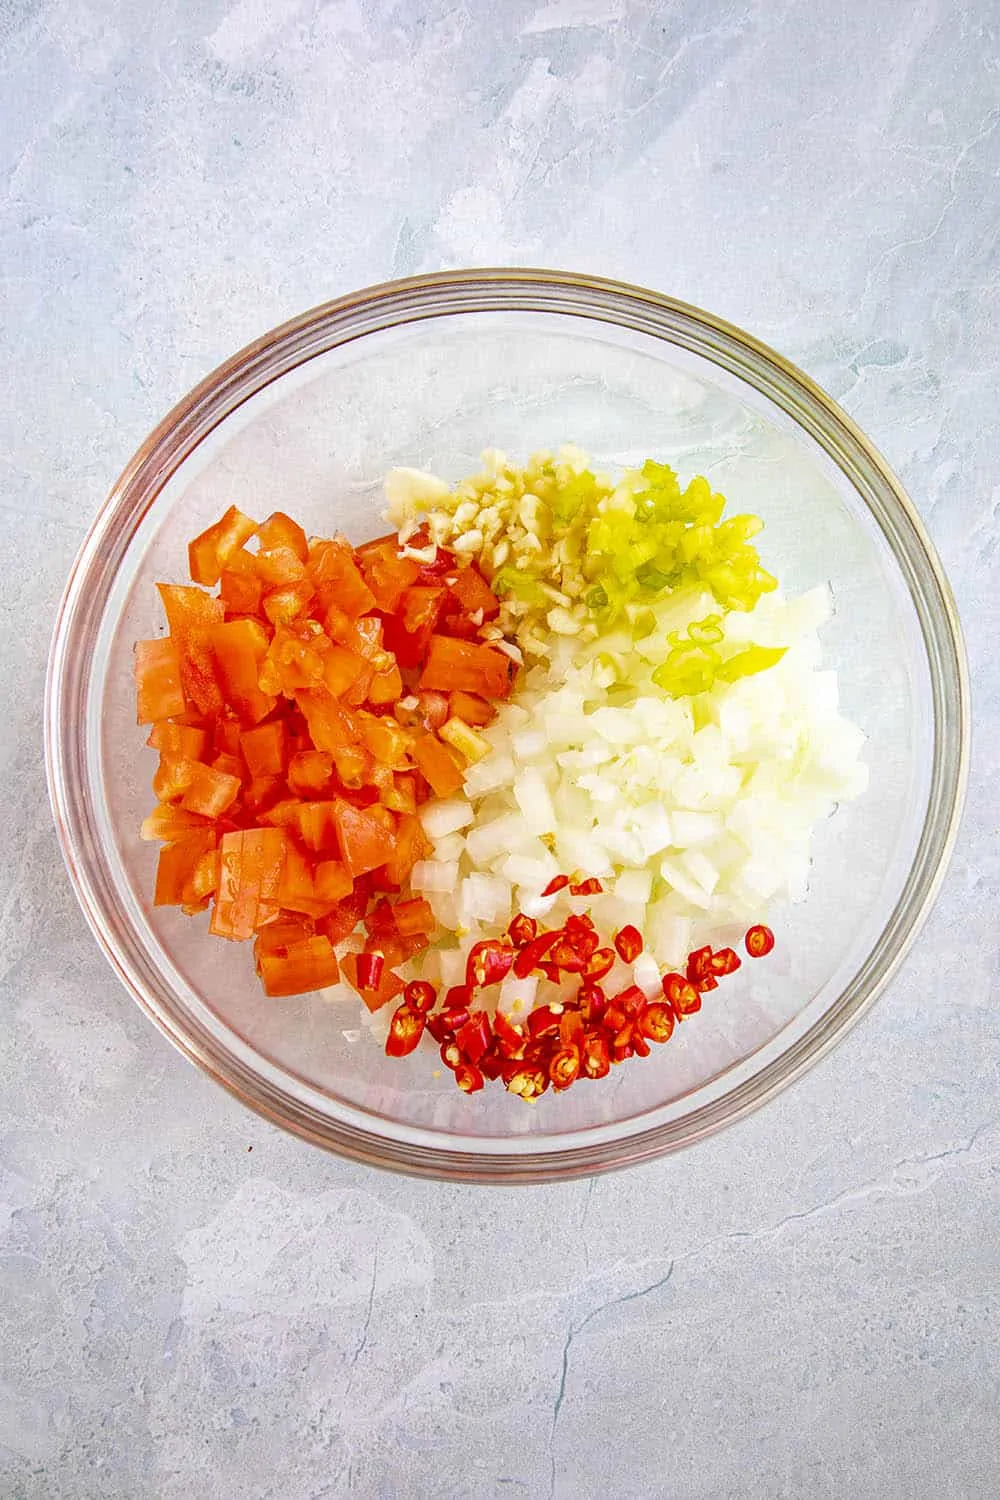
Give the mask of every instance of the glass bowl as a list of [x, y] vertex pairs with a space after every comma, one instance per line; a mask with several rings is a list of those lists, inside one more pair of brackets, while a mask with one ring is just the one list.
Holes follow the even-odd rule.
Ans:
[[[718, 318], [653, 293], [600, 279], [544, 271], [494, 270], [440, 274], [387, 284], [326, 304], [265, 335], [216, 371], [176, 407], [144, 443], [112, 490], [76, 560], [54, 630], [46, 709], [47, 766], [57, 826], [72, 880], [92, 929], [128, 990], [182, 1052], [259, 1113], [313, 1142], [370, 1164], [455, 1179], [516, 1182], [586, 1174], [643, 1160], [691, 1143], [762, 1104], [823, 1054], [869, 1006], [901, 962], [935, 895], [955, 836], [966, 774], [969, 698], [959, 626], [946, 579], [915, 511], [875, 449], [829, 398], [782, 357]], [[608, 469], [658, 457], [687, 475], [705, 471], [735, 507], [764, 517], [763, 559], [790, 591], [830, 580], [837, 612], [823, 633], [827, 662], [839, 669], [843, 710], [867, 732], [871, 791], [819, 828], [807, 900], [777, 915], [780, 945], [767, 963], [745, 965], [669, 1043], [603, 1080], [528, 1104], [496, 1087], [470, 1098], [457, 1091], [429, 1044], [404, 1063], [387, 1059], [349, 1006], [317, 996], [268, 1001], [256, 982], [250, 949], [207, 938], [205, 921], [151, 905], [157, 848], [138, 839], [156, 759], [135, 723], [131, 644], [162, 629], [155, 580], [184, 580], [187, 542], [233, 502], [253, 516], [285, 508], [318, 534], [341, 529], [357, 542], [381, 531], [381, 476], [398, 463], [456, 478], [475, 469], [481, 449], [496, 445], [519, 459], [570, 440]]]

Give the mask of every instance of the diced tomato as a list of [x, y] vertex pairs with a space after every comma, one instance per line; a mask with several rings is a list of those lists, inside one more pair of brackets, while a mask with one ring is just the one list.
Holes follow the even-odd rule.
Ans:
[[403, 682], [399, 667], [394, 664], [385, 671], [372, 674], [366, 692], [367, 701], [374, 706], [381, 706], [389, 704], [395, 704], [403, 693]]
[[298, 798], [288, 798], [277, 801], [260, 819], [261, 823], [272, 827], [289, 828], [297, 833], [299, 829], [299, 812], [302, 804]]
[[214, 725], [212, 737], [212, 748], [216, 755], [223, 754], [238, 757], [240, 753], [242, 727], [238, 718], [232, 717], [219, 717]]
[[289, 624], [305, 613], [314, 596], [313, 588], [307, 580], [299, 580], [272, 589], [263, 596], [262, 605], [263, 612], [273, 624]]
[[323, 682], [328, 690], [336, 697], [340, 697], [351, 689], [363, 675], [370, 672], [364, 659], [338, 643], [331, 642], [323, 654]]
[[154, 898], [154, 905], [181, 905], [201, 899], [206, 892], [196, 890], [194, 884], [195, 873], [202, 856], [215, 851], [216, 835], [213, 828], [203, 827], [189, 832], [175, 842], [163, 846], [160, 851], [157, 870]]
[[242, 797], [244, 807], [259, 820], [262, 814], [275, 805], [284, 797], [286, 789], [283, 779], [277, 776], [254, 776], [249, 783], [244, 786]]
[[358, 719], [360, 734], [365, 745], [377, 762], [392, 769], [405, 769], [411, 766], [410, 752], [412, 743], [410, 734], [398, 724], [395, 718], [374, 716], [369, 714], [361, 714]]
[[336, 814], [336, 802], [332, 800], [318, 800], [298, 803], [298, 829], [304, 845], [315, 854], [335, 855], [339, 847]]
[[[341, 747], [330, 754], [336, 776], [342, 787], [355, 792], [371, 783], [374, 766], [374, 761], [370, 751], [363, 745], [358, 744]], [[371, 801], [377, 800], [372, 796]]]
[[368, 543], [357, 549], [356, 558], [366, 583], [374, 596], [377, 607], [390, 614], [394, 612], [404, 591], [415, 583], [419, 572], [419, 565], [412, 560], [400, 556], [398, 539], [395, 533]]
[[339, 966], [332, 946], [326, 937], [316, 934], [297, 943], [289, 945], [284, 952], [262, 952], [259, 957], [259, 971], [265, 992], [270, 998], [284, 997], [318, 990], [335, 984], [339, 977]]
[[203, 714], [215, 716], [223, 709], [223, 696], [216, 677], [214, 657], [209, 632], [222, 622], [224, 613], [223, 602], [192, 586], [158, 584], [158, 588], [167, 618], [170, 632], [179, 652], [181, 685], [186, 699]]
[[208, 633], [218, 681], [226, 701], [245, 721], [255, 725], [275, 708], [275, 698], [261, 691], [258, 685], [260, 671], [269, 643], [266, 631], [259, 622], [248, 619], [236, 619], [212, 626]]
[[474, 563], [459, 568], [450, 590], [466, 615], [474, 615], [481, 610], [483, 622], [491, 621], [497, 617], [500, 606], [499, 601]]
[[284, 720], [274, 720], [240, 733], [239, 740], [241, 752], [252, 777], [284, 775], [288, 763], [288, 735]]
[[392, 651], [401, 667], [412, 668], [421, 665], [426, 654], [428, 643], [436, 625], [448, 592], [442, 587], [416, 585], [406, 589], [400, 597], [396, 612], [386, 615], [384, 622], [384, 638], [387, 648]]
[[282, 912], [275, 920], [264, 927], [257, 933], [254, 943], [254, 954], [256, 962], [265, 953], [277, 953], [286, 951], [289, 947], [306, 940], [313, 935], [316, 929], [313, 919], [303, 914]]
[[427, 658], [418, 686], [446, 692], [461, 690], [489, 698], [505, 698], [510, 694], [514, 663], [504, 653], [489, 646], [433, 634], [430, 640]]
[[464, 779], [462, 771], [452, 751], [433, 734], [427, 734], [415, 739], [412, 748], [412, 753], [419, 769], [426, 778], [436, 796], [447, 797], [461, 788]]
[[235, 506], [231, 506], [219, 521], [209, 527], [189, 544], [189, 569], [192, 580], [197, 584], [213, 587], [219, 582], [222, 571], [231, 556], [253, 535], [257, 528], [256, 523], [238, 510]]
[[184, 762], [188, 772], [187, 784], [181, 799], [181, 806], [191, 812], [217, 820], [230, 808], [239, 794], [241, 785], [240, 778], [199, 762]]
[[246, 940], [257, 929], [278, 915], [279, 907], [277, 895], [286, 853], [287, 839], [282, 829], [258, 828], [224, 834], [220, 844], [221, 860], [219, 882], [210, 925], [210, 932], [234, 940]]
[[390, 882], [400, 887], [408, 879], [414, 865], [431, 853], [432, 847], [417, 816], [403, 813], [398, 820], [395, 837], [395, 846], [385, 863], [385, 872]]
[[299, 691], [296, 700], [305, 717], [311, 739], [317, 749], [330, 752], [358, 741], [359, 731], [354, 715], [325, 689]]
[[415, 776], [398, 772], [394, 772], [385, 766], [375, 765], [372, 770], [371, 780], [378, 793], [378, 801], [393, 812], [410, 813], [416, 812], [417, 806]]
[[334, 805], [333, 815], [341, 857], [348, 871], [353, 877], [375, 869], [391, 860], [396, 848], [395, 817], [382, 808], [364, 809], [355, 808], [340, 798]]
[[146, 742], [147, 746], [158, 750], [163, 754], [188, 760], [201, 760], [208, 750], [210, 738], [208, 731], [200, 728], [163, 721], [155, 722]]
[[426, 899], [421, 896], [394, 904], [391, 909], [394, 923], [400, 934], [405, 937], [420, 933], [427, 934], [433, 932], [436, 926], [436, 922], [432, 909]]
[[484, 727], [490, 724], [496, 716], [495, 710], [485, 699], [476, 694], [460, 690], [456, 690], [449, 695], [449, 717], [456, 717], [472, 727]]
[[335, 945], [350, 936], [355, 930], [363, 915], [368, 899], [368, 892], [359, 890], [356, 882], [354, 891], [336, 906], [332, 912], [318, 922], [318, 930], [322, 931]]
[[289, 762], [287, 775], [289, 788], [297, 797], [310, 798], [321, 797], [330, 791], [333, 783], [333, 757], [329, 752], [310, 750], [296, 752]]
[[269, 516], [257, 529], [261, 551], [269, 551], [279, 548], [286, 548], [294, 552], [304, 564], [309, 558], [309, 548], [305, 533], [302, 527], [285, 513], [278, 511]]
[[317, 864], [314, 875], [314, 885], [317, 900], [326, 903], [336, 904], [344, 900], [352, 892], [354, 883], [343, 864], [336, 860], [324, 860]]
[[232, 554], [222, 571], [220, 579], [220, 597], [224, 603], [227, 616], [259, 614], [265, 585], [257, 572], [256, 557], [243, 547]]
[[181, 678], [181, 663], [177, 643], [169, 637], [136, 642], [134, 650], [134, 672], [137, 696], [137, 723], [145, 723], [166, 719], [183, 713], [186, 705]]
[[343, 537], [328, 540], [314, 541], [309, 550], [309, 571], [322, 605], [326, 609], [336, 605], [348, 618], [353, 619], [370, 611], [376, 604], [375, 596], [356, 565], [352, 549]]
[[404, 983], [388, 965], [384, 965], [377, 987], [373, 990], [362, 989], [358, 980], [358, 954], [349, 953], [344, 955], [341, 961], [341, 974], [343, 979], [357, 990], [369, 1010], [373, 1012], [383, 1007], [403, 991]]
[[306, 566], [292, 547], [279, 546], [269, 551], [261, 551], [257, 554], [256, 565], [257, 571], [267, 590], [295, 584], [306, 578]]
[[152, 781], [152, 790], [159, 802], [179, 802], [190, 783], [194, 763], [184, 758], [161, 753], [159, 764]]
[[259, 685], [263, 691], [276, 695], [293, 696], [300, 690], [317, 687], [322, 681], [325, 651], [329, 648], [329, 642], [322, 632], [314, 632], [308, 624], [292, 624], [276, 625], [259, 678]]
[[145, 841], [163, 840], [171, 842], [181, 838], [195, 829], [206, 827], [206, 820], [197, 814], [167, 804], [156, 807], [143, 821], [140, 830], [140, 837]]

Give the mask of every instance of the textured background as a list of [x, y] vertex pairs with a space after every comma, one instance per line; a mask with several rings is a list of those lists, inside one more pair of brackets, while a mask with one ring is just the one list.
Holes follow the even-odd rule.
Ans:
[[[281, 1500], [412, 1497], [862, 1497], [958, 1500], [998, 1495], [998, 1041], [997, 649], [1000, 140], [1000, 19], [992, 0], [733, 0], [465, 0], [465, 4], [299, 0], [0, 0], [0, 607], [2, 655], [0, 946], [0, 1496]], [[260, 1123], [180, 1060], [121, 991], [87, 934], [65, 880], [46, 806], [39, 733], [50, 620], [72, 556], [108, 484], [156, 418], [213, 365], [266, 327], [329, 296], [396, 274], [501, 261], [564, 266], [642, 281], [735, 319], [798, 361], [846, 405], [900, 471], [938, 542], [965, 617], [977, 698], [978, 741], [968, 817], [944, 895], [907, 967], [874, 1013], [828, 1061], [757, 1117], [681, 1158], [589, 1184], [505, 1192], [408, 1183], [329, 1160]]]

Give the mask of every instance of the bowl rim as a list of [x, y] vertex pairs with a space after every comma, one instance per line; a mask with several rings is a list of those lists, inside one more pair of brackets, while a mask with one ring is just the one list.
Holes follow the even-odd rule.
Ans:
[[[937, 553], [913, 504], [889, 465], [857, 425], [807, 374], [763, 342], [722, 318], [667, 295], [612, 279], [557, 270], [501, 267], [445, 271], [375, 284], [316, 306], [263, 334], [216, 368], [174, 406], [136, 450], [103, 501], [73, 563], [56, 616], [46, 680], [44, 719], [45, 758], [50, 800], [63, 858], [86, 920], [118, 977], [153, 1022], [186, 1057], [258, 1114], [296, 1135], [359, 1162], [425, 1177], [472, 1182], [543, 1182], [622, 1168], [686, 1147], [758, 1109], [821, 1059], [871, 1007], [905, 959], [937, 896], [957, 838], [969, 772], [970, 702], [967, 662], [956, 605]], [[413, 1142], [401, 1142], [323, 1113], [262, 1081], [233, 1057], [214, 1054], [149, 992], [120, 948], [88, 857], [93, 847], [79, 717], [65, 711], [88, 689], [90, 668], [73, 655], [82, 622], [96, 612], [93, 574], [112, 575], [118, 558], [171, 475], [214, 428], [268, 385], [329, 349], [380, 330], [461, 312], [566, 313], [628, 328], [695, 351], [767, 396], [822, 446], [843, 472], [845, 456], [877, 485], [892, 531], [875, 515], [897, 562], [906, 549], [921, 588], [911, 592], [928, 658], [935, 713], [934, 764], [923, 831], [907, 884], [879, 940], [848, 986], [796, 1041], [744, 1082], [680, 1118], [600, 1143], [589, 1141], [552, 1150], [534, 1148], [557, 1137], [516, 1138], [511, 1151], [463, 1150], [419, 1140], [436, 1132], [415, 1129]], [[889, 950], [865, 977], [887, 933]], [[577, 1140], [601, 1130], [576, 1131]]]

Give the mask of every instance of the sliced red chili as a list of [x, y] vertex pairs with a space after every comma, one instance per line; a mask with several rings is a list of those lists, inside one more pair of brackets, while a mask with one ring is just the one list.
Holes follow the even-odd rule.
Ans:
[[577, 1000], [586, 1021], [592, 1023], [600, 1020], [603, 1016], [607, 1003], [607, 997], [603, 989], [597, 984], [587, 982], [581, 985], [577, 995]]
[[432, 1010], [437, 998], [437, 994], [433, 986], [428, 981], [416, 980], [408, 983], [404, 990], [404, 1000], [413, 1010], [426, 1015]]
[[553, 1055], [548, 1065], [548, 1076], [556, 1090], [566, 1089], [574, 1083], [579, 1075], [581, 1064], [580, 1048], [573, 1044], [563, 1047]]
[[589, 957], [583, 971], [585, 979], [592, 983], [596, 983], [607, 975], [613, 967], [616, 960], [615, 951], [609, 947], [597, 947]]
[[678, 1019], [695, 1012], [701, 1008], [701, 997], [698, 987], [691, 981], [676, 973], [669, 973], [663, 977], [662, 986], [666, 998]]
[[537, 1098], [547, 1089], [549, 1082], [548, 1074], [541, 1069], [521, 1067], [506, 1082], [507, 1090], [518, 1095], [523, 1099], [530, 1100]]
[[458, 1004], [446, 1007], [442, 1014], [444, 1023], [451, 1035], [468, 1022], [471, 1014], [467, 1005]]
[[466, 1063], [458, 1066], [455, 1070], [455, 1081], [460, 1090], [466, 1093], [471, 1093], [481, 1090], [484, 1086], [484, 1076], [479, 1067], [472, 1063]]
[[631, 1033], [631, 1044], [635, 1055], [641, 1057], [648, 1057], [650, 1053], [650, 1048], [641, 1028], [642, 1017], [633, 1025]]
[[529, 1014], [526, 1022], [528, 1031], [531, 1037], [535, 1038], [547, 1035], [554, 1035], [559, 1032], [560, 1016], [547, 1005], [534, 1008]]
[[523, 1056], [526, 1044], [526, 1037], [523, 1029], [510, 1021], [504, 1013], [498, 1010], [493, 1017], [493, 1027], [497, 1045], [502, 1055], [508, 1059], [519, 1059]]
[[674, 1028], [674, 1015], [670, 1004], [656, 1002], [648, 1006], [639, 1023], [639, 1028], [643, 1037], [658, 1043], [663, 1043], [669, 1040]]
[[426, 1029], [439, 1045], [443, 1045], [454, 1034], [445, 1022], [444, 1013], [439, 1011], [426, 1016]]
[[489, 1018], [485, 1012], [480, 1010], [472, 1013], [469, 1019], [455, 1034], [455, 1040], [465, 1057], [473, 1064], [477, 1064], [488, 1049], [492, 1040], [492, 1032]]
[[614, 945], [620, 957], [626, 962], [633, 962], [642, 951], [643, 947], [642, 935], [634, 925], [629, 924], [623, 927], [614, 937]]
[[582, 1047], [582, 1071], [589, 1079], [600, 1079], [610, 1072], [610, 1055], [607, 1041], [604, 1037], [589, 1032], [585, 1037]]
[[554, 965], [556, 969], [571, 973], [581, 974], [586, 966], [587, 956], [581, 951], [576, 941], [570, 936], [561, 936], [551, 949], [548, 956], [549, 964]]
[[560, 1018], [559, 1031], [560, 1042], [563, 1047], [574, 1045], [578, 1046], [583, 1038], [585, 1028], [582, 1016], [576, 1008], [566, 1008]]
[[516, 948], [523, 948], [537, 936], [537, 920], [525, 914], [521, 913], [514, 917], [508, 928], [508, 936]]
[[761, 924], [750, 927], [745, 936], [744, 941], [747, 952], [752, 958], [761, 958], [767, 956], [773, 949], [775, 945], [774, 935], [770, 928]]
[[543, 962], [539, 967], [543, 976], [551, 982], [558, 985], [562, 980], [562, 972], [559, 966], [552, 962]]
[[644, 992], [637, 986], [631, 985], [615, 997], [614, 1004], [622, 1010], [626, 1016], [632, 1019], [639, 1015], [646, 1006], [646, 998]]
[[741, 960], [733, 949], [726, 947], [713, 953], [711, 961], [711, 969], [713, 974], [717, 976], [723, 976], [731, 974], [741, 967]]
[[384, 954], [380, 951], [362, 952], [357, 957], [357, 979], [359, 989], [377, 990], [381, 980], [385, 964]]
[[513, 973], [518, 978], [526, 978], [541, 962], [560, 936], [560, 931], [557, 929], [540, 934], [533, 939], [518, 953], [513, 962]]
[[570, 881], [568, 876], [560, 874], [554, 877], [541, 892], [541, 896], [544, 898], [555, 894], [569, 886]]
[[468, 1007], [471, 1001], [471, 988], [465, 984], [451, 987], [446, 991], [444, 1003], [446, 1009]]
[[443, 1043], [440, 1049], [440, 1055], [446, 1066], [453, 1071], [464, 1063], [462, 1052], [456, 1041], [452, 1039]]
[[605, 1031], [614, 1036], [626, 1024], [628, 1019], [625, 1012], [619, 1005], [616, 998], [606, 1008], [602, 1020]]
[[587, 913], [573, 913], [566, 919], [565, 930], [569, 933], [576, 935], [588, 934], [596, 937], [596, 930], [594, 922]]
[[570, 894], [574, 896], [589, 896], [603, 893], [603, 886], [597, 878], [591, 877], [575, 884], [570, 884], [569, 889]]
[[633, 1028], [631, 1023], [627, 1023], [614, 1036], [610, 1045], [610, 1055], [613, 1063], [620, 1063], [633, 1056], [632, 1034]]
[[392, 1018], [385, 1046], [386, 1054], [393, 1057], [405, 1056], [416, 1048], [422, 1036], [425, 1024], [425, 1017], [404, 1003], [397, 1009]]
[[509, 973], [515, 958], [514, 949], [494, 938], [476, 943], [468, 955], [466, 971], [466, 984], [470, 987], [486, 987], [500, 982]]
[[500, 1077], [504, 1064], [504, 1060], [495, 1047], [491, 1047], [487, 1053], [481, 1058], [478, 1065], [485, 1078], [494, 1081]]
[[686, 969], [686, 978], [693, 983], [697, 983], [711, 974], [712, 948], [706, 945], [689, 954]]

